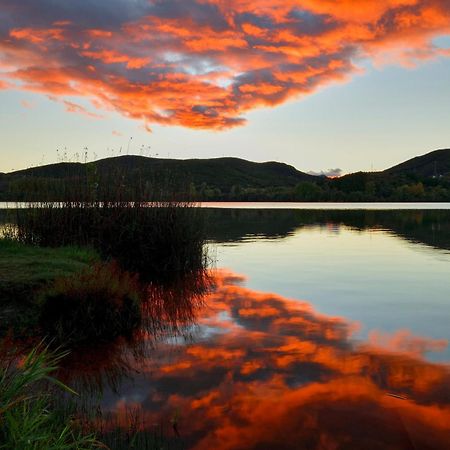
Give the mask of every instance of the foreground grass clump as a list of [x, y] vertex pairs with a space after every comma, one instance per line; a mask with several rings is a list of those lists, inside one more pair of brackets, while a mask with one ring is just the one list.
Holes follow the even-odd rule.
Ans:
[[41, 292], [38, 299], [40, 314], [40, 324], [43, 332], [57, 341], [67, 344], [93, 340], [109, 340], [121, 335], [130, 334], [141, 321], [141, 292], [137, 277], [121, 270], [115, 263], [99, 263], [72, 276], [57, 279], [51, 286]]
[[64, 355], [52, 356], [43, 346], [39, 346], [33, 350], [18, 364], [2, 362], [0, 369], [0, 449], [17, 450], [25, 449], [40, 450], [56, 450], [87, 449], [100, 448], [93, 435], [84, 435], [76, 426], [76, 421], [66, 412], [59, 411], [55, 409], [50, 391], [52, 385], [74, 394], [68, 387], [50, 376], [56, 370], [59, 362]]

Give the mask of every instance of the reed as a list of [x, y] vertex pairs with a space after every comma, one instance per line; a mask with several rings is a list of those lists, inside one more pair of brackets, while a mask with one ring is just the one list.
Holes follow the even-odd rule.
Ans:
[[5, 354], [0, 368], [0, 449], [64, 450], [89, 450], [102, 447], [100, 443], [96, 440], [93, 434], [85, 434], [78, 428], [72, 415], [56, 410], [52, 401], [51, 387], [57, 387], [72, 395], [76, 393], [51, 376], [66, 353], [52, 354], [41, 344], [36, 347], [25, 357], [21, 360], [13, 359], [5, 361]]
[[28, 202], [28, 208], [16, 210], [16, 239], [27, 244], [52, 247], [68, 245], [87, 246], [96, 248], [104, 259], [113, 258], [126, 270], [139, 273], [143, 280], [166, 282], [203, 269], [206, 265], [204, 217], [194, 203], [178, 200], [184, 195], [180, 190], [180, 184], [167, 176], [161, 180], [150, 182], [146, 180], [129, 183], [123, 174], [115, 173], [108, 178], [91, 176], [75, 177], [58, 181], [57, 188], [53, 186], [50, 192], [39, 192], [49, 188], [45, 182], [40, 188], [38, 180], [31, 180], [28, 185], [24, 182], [22, 189], [34, 189], [27, 198], [50, 198], [51, 200]]

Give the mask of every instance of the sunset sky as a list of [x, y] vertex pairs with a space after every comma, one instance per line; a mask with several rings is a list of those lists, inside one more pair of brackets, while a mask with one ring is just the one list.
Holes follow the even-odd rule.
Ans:
[[274, 160], [285, 162], [305, 171], [340, 169], [344, 172], [382, 169], [408, 158], [439, 148], [450, 147], [450, 0], [157, 0], [87, 0], [69, 1], [47, 0], [0, 0], [0, 173], [65, 158], [84, 160], [85, 147], [90, 159], [128, 153], [177, 158], [235, 156], [257, 161]]

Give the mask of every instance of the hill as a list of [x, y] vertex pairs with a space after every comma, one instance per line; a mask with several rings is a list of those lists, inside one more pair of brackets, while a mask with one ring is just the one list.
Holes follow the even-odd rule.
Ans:
[[345, 201], [359, 202], [384, 201], [418, 201], [445, 202], [450, 201], [450, 149], [442, 149], [414, 158], [380, 172], [359, 172], [332, 179], [320, 176], [315, 176], [299, 171], [292, 166], [277, 162], [258, 163], [236, 158], [190, 159], [185, 160], [152, 158], [140, 156], [125, 156], [109, 158], [87, 163], [59, 163], [22, 170], [0, 175], [0, 200], [60, 200], [68, 191], [75, 192], [74, 199], [81, 199], [79, 194], [82, 190], [87, 195], [98, 194], [101, 189], [106, 189], [104, 198], [110, 198], [109, 194], [119, 187], [127, 199], [134, 199], [145, 190], [145, 198], [149, 199], [149, 193], [161, 199], [164, 192], [176, 193], [177, 197], [209, 201]]
[[423, 178], [430, 177], [438, 177], [450, 175], [450, 149], [440, 149], [411, 159], [394, 166], [382, 172], [383, 174], [394, 175], [408, 175], [412, 174]]
[[122, 156], [109, 158], [87, 163], [58, 163], [12, 172], [4, 175], [2, 182], [4, 197], [6, 186], [21, 180], [46, 180], [46, 182], [87, 177], [94, 172], [99, 179], [106, 179], [112, 174], [119, 174], [129, 184], [136, 183], [137, 179], [145, 181], [168, 177], [179, 185], [193, 186], [196, 191], [208, 190], [209, 194], [218, 196], [236, 191], [251, 189], [255, 190], [294, 187], [301, 182], [314, 182], [318, 177], [304, 173], [287, 164], [276, 162], [267, 162], [259, 163], [237, 158], [191, 159], [184, 160], [152, 158], [140, 156]]
[[277, 162], [267, 162], [259, 163], [237, 158], [191, 159], [184, 160], [152, 158], [140, 156], [122, 156], [108, 158], [85, 164], [79, 163], [64, 163], [52, 164], [18, 171], [7, 174], [8, 177], [29, 177], [62, 178], [85, 175], [88, 169], [96, 168], [99, 174], [106, 174], [112, 170], [123, 173], [132, 174], [139, 171], [143, 176], [151, 176], [165, 171], [182, 176], [197, 185], [204, 183], [228, 191], [234, 184], [246, 187], [292, 186], [303, 180], [313, 181], [316, 177], [299, 171], [292, 166]]
[[269, 187], [293, 186], [302, 181], [313, 181], [316, 177], [299, 171], [292, 166], [277, 162], [267, 162], [259, 163], [237, 158], [189, 159], [185, 160], [149, 158], [134, 156], [124, 156], [101, 160], [95, 163], [100, 171], [116, 168], [130, 172], [139, 170], [146, 175], [156, 174], [168, 171], [172, 176], [177, 175], [189, 180], [197, 186], [203, 184], [228, 192], [235, 186], [260, 188]]

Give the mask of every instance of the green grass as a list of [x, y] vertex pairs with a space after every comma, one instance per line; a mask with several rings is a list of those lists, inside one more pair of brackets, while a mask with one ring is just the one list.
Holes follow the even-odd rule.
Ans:
[[103, 416], [98, 407], [92, 407], [84, 411], [77, 403], [78, 394], [54, 377], [61, 362], [69, 352], [51, 351], [41, 343], [36, 346], [24, 357], [19, 357], [8, 341], [0, 341], [0, 450], [89, 450], [98, 449], [123, 450], [127, 449], [144, 450], [180, 450], [186, 447], [175, 431], [176, 423], [175, 417], [171, 428], [163, 429], [162, 425], [148, 426], [139, 410], [130, 409], [126, 411], [126, 426], [108, 416]]
[[60, 277], [71, 275], [80, 271], [95, 261], [99, 261], [99, 256], [95, 251], [85, 248], [69, 247], [49, 248], [25, 245], [15, 241], [7, 239], [0, 239], [0, 293], [4, 295], [3, 291], [6, 286], [16, 286], [18, 285], [37, 286]]
[[91, 250], [73, 247], [61, 247], [49, 248], [27, 245], [4, 239], [0, 241], [0, 332], [4, 334], [10, 331], [16, 337], [46, 336], [56, 344], [71, 345], [86, 341], [110, 340], [120, 335], [131, 333], [141, 320], [141, 312], [142, 290], [137, 276], [124, 271], [114, 262], [101, 262], [97, 253]]
[[38, 310], [34, 300], [36, 293], [45, 286], [51, 284], [57, 279], [74, 275], [86, 269], [92, 264], [99, 260], [99, 256], [92, 250], [72, 247], [52, 248], [46, 248], [34, 246], [29, 246], [7, 239], [0, 239], [0, 333], [4, 333], [12, 328], [17, 335], [21, 335], [25, 330], [29, 335], [37, 318]]
[[8, 363], [3, 360], [0, 369], [0, 449], [14, 450], [88, 450], [101, 447], [93, 435], [85, 435], [76, 425], [76, 420], [69, 414], [55, 409], [51, 388], [56, 387], [73, 395], [75, 393], [52, 376], [64, 354], [54, 355], [41, 345], [35, 348], [21, 361], [14, 359]]

